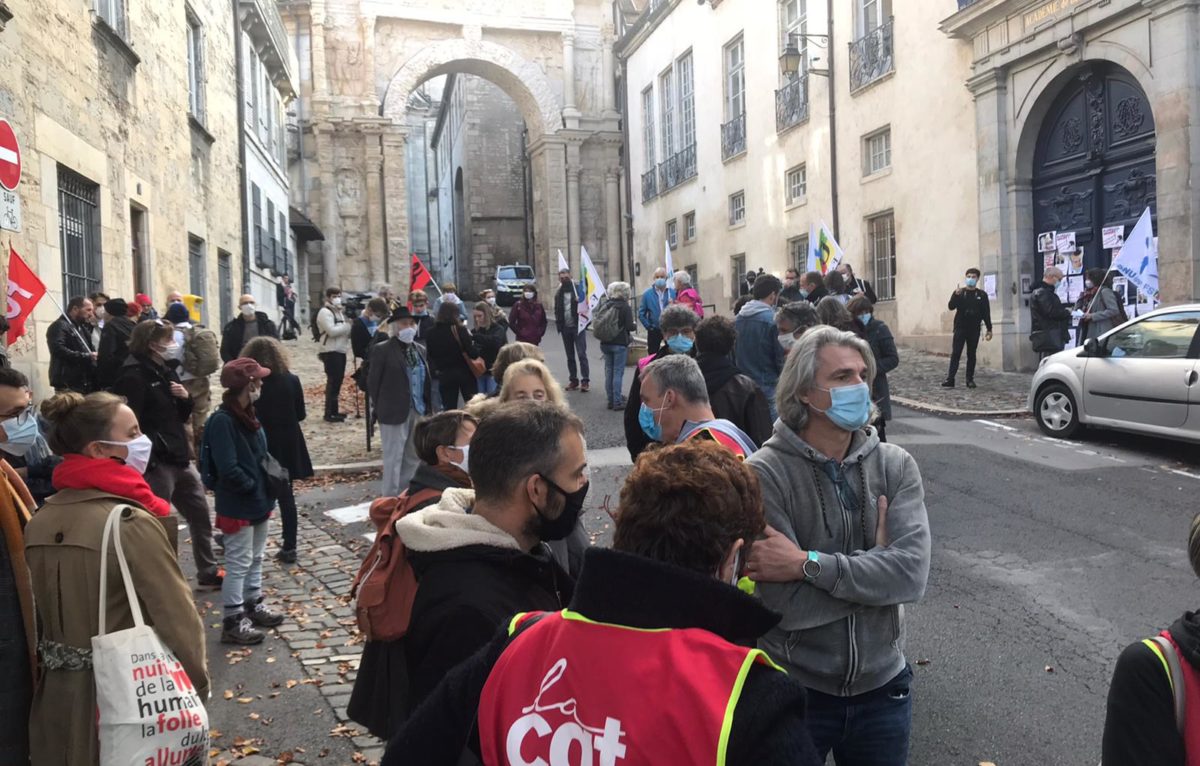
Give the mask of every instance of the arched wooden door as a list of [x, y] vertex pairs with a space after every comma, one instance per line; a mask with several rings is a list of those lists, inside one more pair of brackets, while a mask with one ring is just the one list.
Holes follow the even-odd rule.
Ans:
[[[1127, 234], [1147, 205], [1156, 216], [1155, 124], [1147, 97], [1129, 71], [1109, 62], [1088, 62], [1069, 80], [1049, 110], [1040, 129], [1033, 166], [1033, 213], [1036, 238], [1047, 232], [1074, 232], [1077, 249], [1082, 249], [1082, 258], [1067, 259], [1068, 273], [1111, 265], [1112, 251], [1102, 246], [1103, 227], [1122, 225]], [[1040, 279], [1044, 269], [1044, 254], [1035, 246], [1034, 275]], [[1070, 281], [1082, 283], [1082, 276]]]

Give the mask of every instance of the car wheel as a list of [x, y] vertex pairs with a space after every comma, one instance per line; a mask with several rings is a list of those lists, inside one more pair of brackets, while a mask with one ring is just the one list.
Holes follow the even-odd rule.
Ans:
[[1055, 383], [1044, 387], [1039, 392], [1035, 402], [1034, 414], [1039, 428], [1047, 435], [1059, 438], [1071, 438], [1080, 430], [1081, 426], [1076, 402], [1070, 390], [1064, 384]]

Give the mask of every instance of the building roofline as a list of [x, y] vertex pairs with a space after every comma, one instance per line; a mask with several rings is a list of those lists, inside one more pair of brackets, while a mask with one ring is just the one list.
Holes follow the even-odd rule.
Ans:
[[614, 52], [621, 60], [627, 60], [649, 37], [653, 32], [671, 13], [682, 0], [664, 0], [656, 6], [651, 0], [650, 6], [639, 14], [637, 19], [624, 35], [619, 38], [614, 45]]

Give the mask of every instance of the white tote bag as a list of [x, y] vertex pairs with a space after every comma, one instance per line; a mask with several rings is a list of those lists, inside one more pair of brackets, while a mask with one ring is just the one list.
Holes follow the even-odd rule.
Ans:
[[[209, 727], [207, 712], [183, 666], [160, 640], [152, 627], [145, 625], [121, 543], [121, 514], [131, 506], [119, 505], [110, 513], [103, 532], [100, 571], [99, 632], [92, 640], [93, 668], [96, 689], [101, 766], [203, 766], [208, 763]], [[106, 634], [106, 606], [109, 539], [111, 535], [135, 627]]]

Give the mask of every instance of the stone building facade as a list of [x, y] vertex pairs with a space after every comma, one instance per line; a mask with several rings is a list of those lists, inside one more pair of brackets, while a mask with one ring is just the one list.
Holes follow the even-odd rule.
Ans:
[[1187, 0], [974, 0], [959, 0], [959, 9], [943, 21], [942, 30], [964, 48], [972, 59], [965, 83], [972, 97], [977, 148], [978, 249], [985, 268], [1000, 274], [1005, 366], [1031, 366], [1037, 362], [1025, 339], [1029, 332], [1026, 285], [1041, 278], [1044, 262], [1037, 246], [1038, 234], [1051, 231], [1073, 233], [1085, 268], [1110, 266], [1113, 251], [1103, 246], [1103, 228], [1114, 226], [1129, 228], [1149, 206], [1159, 241], [1159, 274], [1162, 302], [1167, 305], [1200, 298], [1200, 201], [1193, 182], [1200, 172], [1200, 6]]
[[[962, 85], [969, 67], [969, 51], [938, 32], [937, 24], [955, 8], [953, 0], [894, 3], [866, 0], [829, 3], [812, 0], [654, 0], [627, 17], [618, 47], [628, 129], [636, 289], [647, 288], [669, 242], [674, 268], [690, 270], [704, 302], [727, 314], [740, 293], [738, 285], [747, 268], [783, 275], [788, 267], [806, 268], [811, 228], [824, 222], [835, 234], [855, 272], [872, 282], [880, 300], [875, 312], [907, 343], [941, 350], [949, 347], [953, 321], [946, 302], [967, 268], [978, 265], [975, 141], [971, 96]], [[780, 58], [791, 42], [798, 52], [795, 74], [788, 72]], [[999, 362], [994, 344], [980, 344], [985, 360]]]
[[[161, 306], [170, 290], [193, 292], [199, 287], [214, 295], [231, 284], [241, 265], [239, 196], [229, 191], [239, 174], [234, 19], [228, 3], [221, 0], [165, 0], [153, 3], [110, 2], [101, 6], [75, 0], [43, 0], [0, 7], [0, 67], [7, 74], [0, 83], [0, 115], [12, 124], [23, 149], [22, 177], [17, 192], [23, 212], [22, 231], [1, 233], [37, 272], [55, 300], [97, 291], [128, 298], [145, 291]], [[59, 312], [48, 298], [38, 304], [26, 338], [11, 350], [14, 366], [30, 374], [37, 395], [46, 394], [48, 357], [43, 336]], [[208, 303], [203, 311], [208, 322], [218, 322], [216, 307]]]
[[453, 73], [474, 75], [494, 83], [514, 101], [525, 124], [532, 202], [531, 250], [539, 278], [549, 288], [558, 248], [577, 262], [581, 244], [611, 275], [620, 270], [621, 217], [619, 187], [621, 134], [613, 87], [613, 0], [540, 0], [518, 3], [487, 3], [474, 0], [281, 0], [280, 7], [301, 60], [296, 125], [305, 150], [293, 163], [294, 200], [323, 231], [325, 242], [311, 247], [302, 267], [308, 267], [311, 296], [323, 283], [338, 283], [347, 289], [366, 289], [385, 280], [403, 288], [409, 281], [409, 254], [415, 250], [409, 226], [407, 150], [409, 100], [418, 86], [434, 76]]

